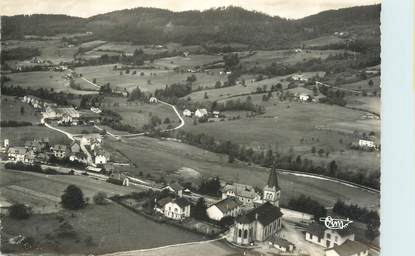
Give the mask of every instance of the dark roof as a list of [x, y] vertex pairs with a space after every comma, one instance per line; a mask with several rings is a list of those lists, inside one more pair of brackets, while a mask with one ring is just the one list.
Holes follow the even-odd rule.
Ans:
[[218, 209], [224, 213], [225, 213], [234, 209], [240, 206], [241, 204], [241, 203], [238, 199], [230, 197], [228, 197], [214, 204]]
[[[320, 238], [322, 238], [324, 237], [324, 233], [327, 228], [322, 224], [314, 222], [309, 225], [306, 231], [307, 232], [316, 236]], [[337, 229], [331, 231], [338, 233], [340, 236], [344, 237], [353, 234], [354, 232], [349, 225], [347, 228], [343, 229]]]
[[322, 225], [318, 223], [314, 222], [309, 225], [306, 231], [306, 232], [311, 234], [320, 238], [323, 238], [324, 236], [324, 232], [326, 228]]
[[267, 185], [269, 186], [267, 187], [273, 188], [271, 187], [279, 188], [278, 181], [277, 172], [276, 174], [275, 165], [270, 171], [270, 172]]
[[257, 219], [261, 224], [265, 226], [282, 216], [282, 214], [279, 207], [277, 207], [273, 205], [268, 202], [267, 202], [262, 205], [258, 207], [253, 209], [245, 214], [239, 217], [235, 220], [239, 223], [246, 224], [251, 223]]
[[180, 206], [182, 208], [187, 206], [190, 205], [190, 202], [184, 198], [180, 197], [180, 198], [175, 199], [173, 202]]
[[173, 200], [172, 199], [171, 197], [166, 197], [161, 199], [160, 199], [156, 201], [156, 204], [160, 207], [164, 207], [164, 205]]
[[272, 241], [273, 243], [278, 245], [282, 247], [288, 248], [290, 246], [294, 246], [294, 244], [282, 238], [278, 237], [273, 237]]
[[333, 246], [335, 247], [326, 250], [326, 251], [331, 250], [332, 250], [336, 251], [339, 256], [350, 256], [355, 255], [361, 252], [368, 250], [368, 246], [358, 241], [346, 240], [344, 243], [338, 246]]

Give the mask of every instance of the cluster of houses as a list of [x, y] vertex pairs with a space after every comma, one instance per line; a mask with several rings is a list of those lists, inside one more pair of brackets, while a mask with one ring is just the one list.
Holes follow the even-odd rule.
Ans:
[[56, 107], [57, 105], [56, 103], [52, 103], [31, 95], [27, 95], [22, 98], [21, 99], [23, 103], [26, 103], [30, 105], [34, 108], [39, 111], [43, 111], [45, 108], [50, 107]]
[[192, 111], [188, 109], [185, 109], [183, 112], [183, 116], [188, 117], [193, 117], [193, 116], [197, 118], [209, 117], [220, 118], [218, 117], [223, 117], [223, 114], [220, 113], [220, 111], [216, 111], [208, 112], [209, 111], [205, 108], [201, 108], [199, 109], [194, 110], [196, 111]]
[[65, 125], [78, 125], [80, 116], [80, 113], [72, 107], [51, 107], [49, 106], [45, 108], [44, 112], [42, 112], [43, 117], [46, 119], [53, 120], [57, 120], [58, 124]]
[[78, 148], [73, 144], [69, 147], [65, 145], [61, 144], [57, 144], [53, 145], [50, 143], [48, 138], [43, 138], [39, 139], [35, 139], [31, 141], [26, 141], [24, 146], [9, 146], [9, 140], [6, 139], [4, 142], [5, 151], [10, 161], [21, 162], [29, 165], [37, 163], [47, 163], [52, 156], [58, 159], [63, 159], [68, 157], [72, 154], [76, 154], [80, 153], [79, 144]]

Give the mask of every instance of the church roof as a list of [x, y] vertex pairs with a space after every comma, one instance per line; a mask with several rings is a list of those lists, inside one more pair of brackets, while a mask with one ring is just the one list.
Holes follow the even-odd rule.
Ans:
[[276, 172], [275, 167], [274, 167], [270, 170], [270, 174], [268, 180], [267, 186], [270, 188], [276, 187], [274, 188], [279, 188], [278, 181], [277, 173]]
[[257, 220], [258, 221], [264, 226], [266, 226], [270, 223], [281, 217], [282, 215], [280, 208], [273, 205], [268, 202], [267, 202], [262, 205], [248, 212], [244, 215], [238, 217], [236, 221], [239, 223], [246, 224], [251, 223]]

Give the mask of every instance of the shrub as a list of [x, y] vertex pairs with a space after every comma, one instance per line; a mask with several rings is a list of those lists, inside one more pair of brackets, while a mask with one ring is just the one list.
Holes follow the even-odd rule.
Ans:
[[103, 192], [99, 192], [93, 196], [93, 200], [95, 204], [102, 205], [106, 203], [107, 195], [107, 194]]
[[85, 201], [81, 189], [74, 185], [69, 185], [65, 190], [62, 196], [61, 197], [61, 202], [63, 207], [67, 209], [73, 210], [77, 210], [83, 208], [85, 204]]
[[23, 204], [14, 204], [10, 207], [9, 212], [9, 216], [12, 218], [21, 220], [22, 219], [26, 219], [30, 217], [31, 213], [31, 209]]

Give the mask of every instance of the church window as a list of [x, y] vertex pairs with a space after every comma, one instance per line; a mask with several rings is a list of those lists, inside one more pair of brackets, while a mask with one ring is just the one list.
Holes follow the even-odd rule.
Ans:
[[248, 235], [248, 230], [245, 229], [244, 232], [244, 239], [246, 239]]
[[239, 228], [238, 237], [241, 237], [242, 235], [242, 230], [240, 229]]

